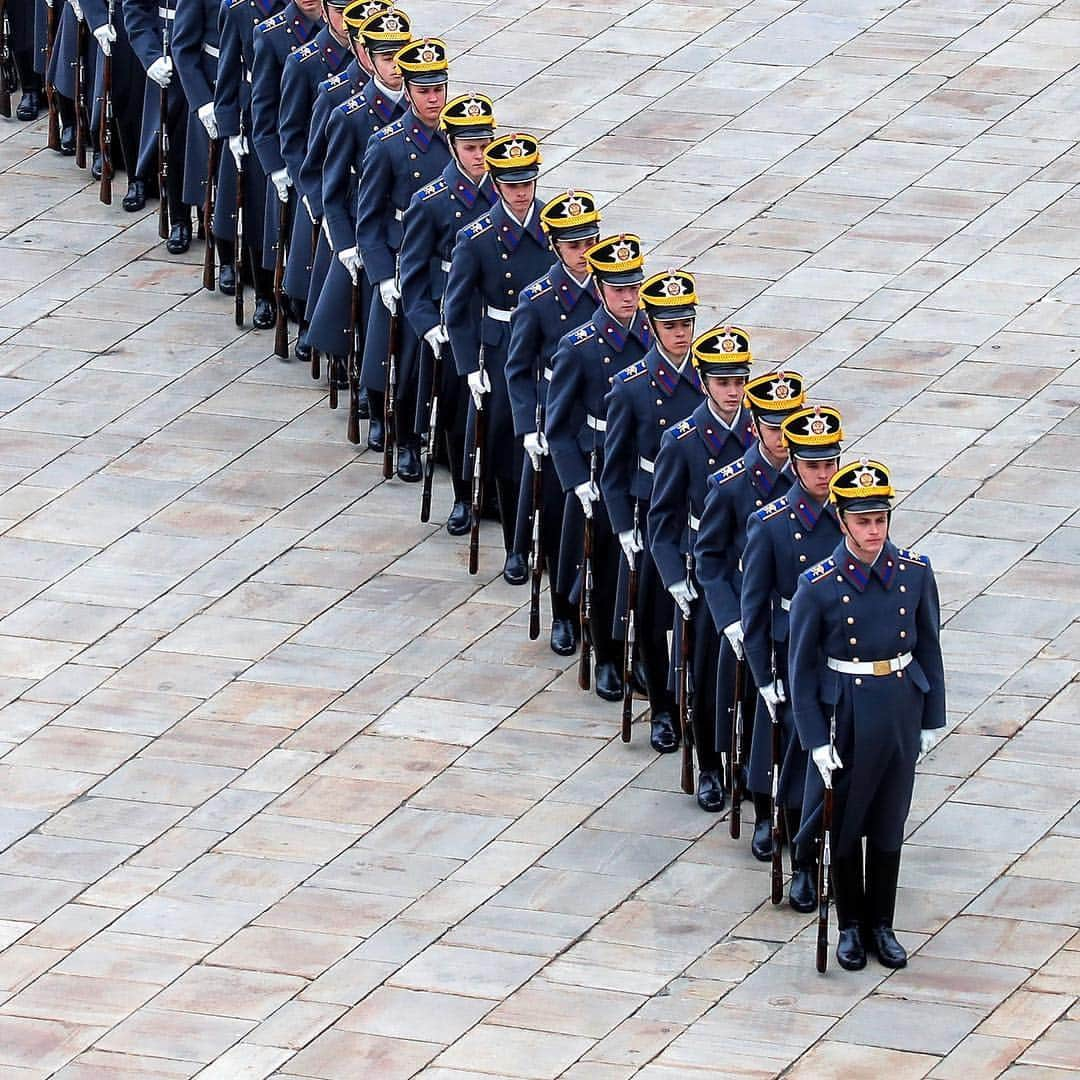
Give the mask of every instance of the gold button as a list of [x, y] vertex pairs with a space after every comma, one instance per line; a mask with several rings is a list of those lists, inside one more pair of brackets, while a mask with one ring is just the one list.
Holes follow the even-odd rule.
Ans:
[[604, 361], [602, 361], [606, 364], [609, 364], [610, 362], [610, 358], [604, 358]]
[[855, 619], [852, 617], [847, 617], [846, 622], [850, 625], [854, 623]]
[[857, 643], [857, 639], [853, 637], [849, 639], [849, 644], [852, 645], [856, 645]]
[[505, 278], [510, 279], [512, 276], [512, 272], [508, 271], [505, 274]]
[[805, 554], [801, 554], [800, 553], [799, 558], [800, 563], [804, 563], [807, 561], [807, 557]]
[[906, 586], [902, 584], [898, 587], [901, 592], [906, 592]]
[[657, 407], [662, 405], [662, 400], [660, 399], [656, 399], [656, 403]]
[[790, 519], [794, 520], [795, 519], [795, 515], [793, 512], [789, 514]]
[[755, 500], [755, 504], [757, 508], [762, 506], [762, 500], [758, 499], [759, 500]]
[[410, 159], [412, 160], [416, 160], [417, 156], [414, 152], [410, 154]]
[[566, 314], [560, 314], [560, 319], [562, 320], [566, 320], [567, 317]]
[[901, 639], [902, 638], [906, 638], [906, 631], [900, 631], [899, 635]]
[[414, 172], [413, 175], [415, 179], [419, 179], [421, 175], [419, 172]]
[[794, 535], [794, 539], [797, 540], [801, 540], [802, 538], [802, 534], [798, 532], [797, 531]]
[[862, 684], [862, 680], [860, 677], [856, 677], [854, 681], [856, 686], [861, 686]]
[[902, 608], [899, 608], [899, 613], [900, 615], [904, 615], [906, 614], [906, 610], [904, 607], [900, 607]]
[[846, 595], [843, 595], [841, 599], [843, 603], [849, 603], [850, 601], [850, 596]]

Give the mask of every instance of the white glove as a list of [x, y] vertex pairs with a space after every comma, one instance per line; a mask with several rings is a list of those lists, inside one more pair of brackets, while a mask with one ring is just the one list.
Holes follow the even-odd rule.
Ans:
[[218, 130], [213, 102], [211, 101], [200, 107], [197, 111], [197, 115], [206, 130], [209, 139], [214, 140], [218, 138]]
[[114, 27], [109, 24], [105, 24], [96, 28], [92, 32], [100, 47], [102, 52], [106, 56], [111, 55], [111, 46], [117, 39], [117, 35]]
[[50, 9], [54, 7], [54, 0], [45, 0], [46, 4], [46, 6]]
[[242, 160], [248, 153], [248, 146], [246, 138], [242, 135], [231, 135], [228, 140], [229, 149], [233, 156], [238, 170], [243, 169]]
[[938, 741], [940, 732], [936, 730], [925, 729], [920, 731], [920, 757], [924, 756], [931, 751]]
[[772, 718], [776, 718], [779, 705], [787, 700], [782, 681], [778, 679], [759, 688], [759, 692]]
[[173, 63], [170, 57], [162, 56], [155, 60], [146, 71], [147, 77], [164, 89], [170, 85], [173, 73]]
[[468, 386], [477, 412], [483, 408], [483, 396], [491, 391], [490, 381], [486, 373], [482, 368], [468, 374], [467, 379]]
[[548, 443], [543, 432], [530, 432], [523, 437], [523, 446], [530, 459], [533, 471], [538, 472], [541, 467], [541, 459], [549, 453]]
[[325, 218], [324, 218], [321, 224], [322, 231], [328, 247], [333, 252], [333, 245], [329, 225]]
[[618, 540], [626, 558], [629, 564], [633, 566], [635, 562], [635, 556], [643, 550], [643, 545], [638, 531], [633, 529], [623, 531], [618, 534]]
[[270, 179], [277, 192], [280, 202], [287, 203], [289, 199], [289, 190], [292, 185], [292, 181], [287, 168], [282, 168], [271, 172]]
[[318, 224], [318, 220], [313, 210], [308, 197], [305, 195], [301, 197], [301, 201], [307, 213], [312, 224], [314, 225]]
[[730, 624], [724, 628], [723, 633], [738, 659], [742, 660], [744, 657], [743, 641], [744, 637], [743, 630], [740, 622], [737, 621]]
[[821, 776], [826, 788], [832, 788], [831, 776], [833, 771], [844, 768], [834, 748], [828, 743], [813, 749], [811, 753], [813, 761]]
[[78, 21], [84, 21], [84, 16], [81, 7], [77, 0], [68, 0], [69, 3]]
[[689, 618], [691, 614], [691, 604], [698, 596], [696, 589], [690, 581], [683, 580], [669, 587], [668, 591], [679, 608], [685, 618]]
[[593, 514], [593, 503], [599, 500], [599, 490], [596, 484], [590, 481], [587, 481], [575, 487], [574, 492], [581, 504], [584, 513], [587, 518], [592, 518]]
[[423, 337], [436, 357], [441, 357], [443, 347], [449, 340], [449, 336], [445, 328], [441, 325], [437, 324], [424, 333]]
[[381, 300], [384, 305], [391, 314], [395, 313], [401, 294], [396, 282], [393, 278], [388, 278], [378, 282], [378, 288]]
[[362, 265], [360, 257], [358, 253], [358, 249], [354, 246], [337, 253], [337, 257], [339, 261], [349, 273], [352, 283], [356, 284], [358, 280], [358, 272]]

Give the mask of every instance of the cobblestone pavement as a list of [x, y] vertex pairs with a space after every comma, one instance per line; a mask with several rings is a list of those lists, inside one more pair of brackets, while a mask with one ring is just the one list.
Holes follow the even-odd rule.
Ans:
[[897, 928], [915, 957], [906, 971], [814, 974], [811, 920], [767, 904], [767, 871], [678, 790], [677, 760], [653, 756], [640, 724], [629, 748], [616, 739], [617, 709], [576, 690], [573, 670], [525, 633], [524, 593], [502, 583], [496, 528], [486, 528], [481, 578], [468, 577], [463, 543], [417, 521], [418, 488], [381, 480], [377, 460], [352, 448], [305, 368], [270, 358], [271, 336], [236, 332], [228, 300], [199, 290], [198, 247], [177, 261], [156, 240], [154, 218], [102, 207], [71, 161], [41, 150], [44, 126], [0, 125], [0, 1077], [90, 1078], [535, 1078], [687, 1080], [727, 1077], [1053, 1078], [1080, 1075], [1080, 683], [1080, 360], [1080, 4], [952, 0], [412, 2], [417, 26], [447, 33], [455, 85], [494, 91], [500, 121], [544, 134], [545, 190], [585, 185], [603, 197], [606, 227], [641, 231], [653, 265], [687, 264], [716, 316], [752, 327], [758, 356], [795, 365], [814, 380], [813, 396], [842, 406], [851, 449], [881, 454], [907, 494], [893, 532], [932, 557], [944, 596], [951, 732], [921, 767], [902, 875]]

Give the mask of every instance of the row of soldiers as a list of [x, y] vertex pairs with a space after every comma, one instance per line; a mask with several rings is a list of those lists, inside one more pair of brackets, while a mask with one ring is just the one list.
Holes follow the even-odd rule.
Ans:
[[[434, 457], [447, 461], [454, 493], [447, 531], [470, 536], [470, 569], [475, 572], [486, 490], [502, 528], [505, 580], [534, 584], [530, 634], [539, 635], [540, 574], [548, 569], [552, 650], [567, 657], [580, 649], [579, 682], [623, 706], [626, 740], [634, 690], [649, 699], [651, 746], [661, 755], [684, 751], [684, 787], [707, 813], [731, 807], [733, 836], [747, 797], [755, 810], [750, 851], [772, 865], [772, 901], [782, 900], [782, 847], [791, 853], [789, 904], [801, 913], [819, 908], [831, 881], [837, 903], [842, 967], [861, 967], [868, 945], [888, 967], [907, 962], [892, 930], [901, 845], [917, 761], [945, 721], [936, 588], [927, 560], [887, 539], [893, 489], [886, 466], [863, 459], [841, 466], [843, 426], [837, 408], [807, 402], [803, 377], [790, 369], [753, 375], [749, 333], [725, 324], [698, 334], [696, 282], [684, 269], [647, 273], [640, 237], [627, 233], [602, 237], [596, 198], [581, 189], [539, 201], [540, 145], [527, 133], [496, 135], [493, 103], [483, 94], [448, 95], [449, 65], [443, 41], [415, 36], [408, 14], [379, 0], [322, 0], [295, 0], [278, 11], [270, 0], [189, 0], [152, 9], [141, 0], [120, 0], [124, 21], [94, 25], [93, 0], [67, 1], [73, 20], [86, 19], [104, 52], [128, 42], [152, 85], [171, 87], [175, 71], [184, 93], [167, 96], [181, 186], [170, 190], [173, 252], [190, 244], [190, 207], [216, 188], [215, 212], [205, 229], [221, 255], [218, 288], [233, 293], [245, 276], [256, 292], [255, 327], [280, 323], [284, 302], [297, 325], [296, 356], [326, 356], [331, 392], [349, 388], [356, 413], [369, 419], [367, 442], [405, 482], [426, 481], [421, 517], [427, 520]], [[132, 143], [131, 209], [142, 206], [148, 184]], [[143, 130], [160, 130], [163, 98], [149, 94], [142, 110]]]

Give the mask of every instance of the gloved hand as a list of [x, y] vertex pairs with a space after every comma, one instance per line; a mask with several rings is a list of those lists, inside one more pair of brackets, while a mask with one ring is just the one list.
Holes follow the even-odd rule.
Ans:
[[541, 459], [549, 453], [548, 443], [543, 432], [530, 432], [523, 437], [523, 446], [530, 459], [533, 471], [538, 472], [541, 467]]
[[483, 368], [476, 371], [469, 373], [467, 377], [467, 382], [475, 407], [479, 412], [483, 407], [483, 398], [491, 389], [489, 378]]
[[308, 197], [305, 195], [301, 197], [301, 201], [307, 213], [312, 224], [313, 225], [317, 224], [318, 220], [309, 201]]
[[771, 717], [775, 718], [780, 704], [786, 701], [786, 694], [781, 680], [778, 679], [759, 688], [759, 693], [766, 705]]
[[691, 614], [691, 602], [697, 599], [698, 595], [694, 586], [689, 580], [682, 580], [669, 587], [668, 591], [679, 608], [684, 618], [689, 618]]
[[114, 27], [107, 23], [92, 30], [92, 32], [100, 47], [102, 52], [106, 56], [111, 55], [111, 46], [117, 39], [117, 35]]
[[68, 0], [69, 3], [78, 21], [84, 21], [84, 15], [78, 0]]
[[920, 757], [924, 756], [931, 751], [938, 741], [940, 734], [939, 730], [935, 729], [924, 729], [920, 731]]
[[170, 85], [173, 74], [173, 63], [171, 57], [163, 56], [155, 60], [146, 71], [147, 77], [164, 89]]
[[287, 203], [289, 199], [289, 190], [293, 184], [287, 168], [281, 168], [271, 173], [270, 179], [276, 189], [280, 202]]
[[826, 787], [831, 789], [832, 785], [831, 775], [833, 771], [844, 768], [834, 748], [829, 744], [825, 744], [815, 748], [811, 752], [812, 759], [819, 772]]
[[744, 654], [743, 641], [744, 637], [743, 630], [740, 622], [736, 621], [725, 627], [723, 633], [738, 659], [744, 659]]
[[337, 253], [338, 261], [346, 268], [354, 285], [358, 280], [358, 273], [362, 265], [360, 257], [358, 253], [358, 249], [354, 246]]
[[576, 486], [574, 492], [581, 504], [584, 513], [587, 518], [592, 518], [593, 514], [593, 503], [599, 500], [599, 490], [596, 484], [590, 480]]
[[206, 130], [209, 139], [214, 140], [218, 139], [218, 129], [212, 100], [200, 107], [197, 111], [197, 115]]
[[228, 140], [229, 149], [233, 156], [238, 170], [242, 170], [242, 158], [248, 154], [248, 146], [246, 138], [242, 135], [231, 135]]
[[445, 328], [441, 324], [437, 324], [424, 333], [423, 337], [436, 357], [441, 357], [443, 347], [449, 340], [449, 336]]
[[326, 219], [324, 218], [321, 223], [321, 228], [328, 247], [333, 252], [333, 244], [329, 225]]
[[633, 566], [635, 562], [635, 556], [643, 550], [643, 544], [639, 532], [633, 529], [623, 531], [618, 534], [618, 540], [625, 556], [629, 564]]
[[397, 309], [397, 305], [400, 298], [401, 294], [396, 282], [393, 278], [388, 278], [378, 282], [378, 288], [381, 300], [384, 305], [392, 315]]

